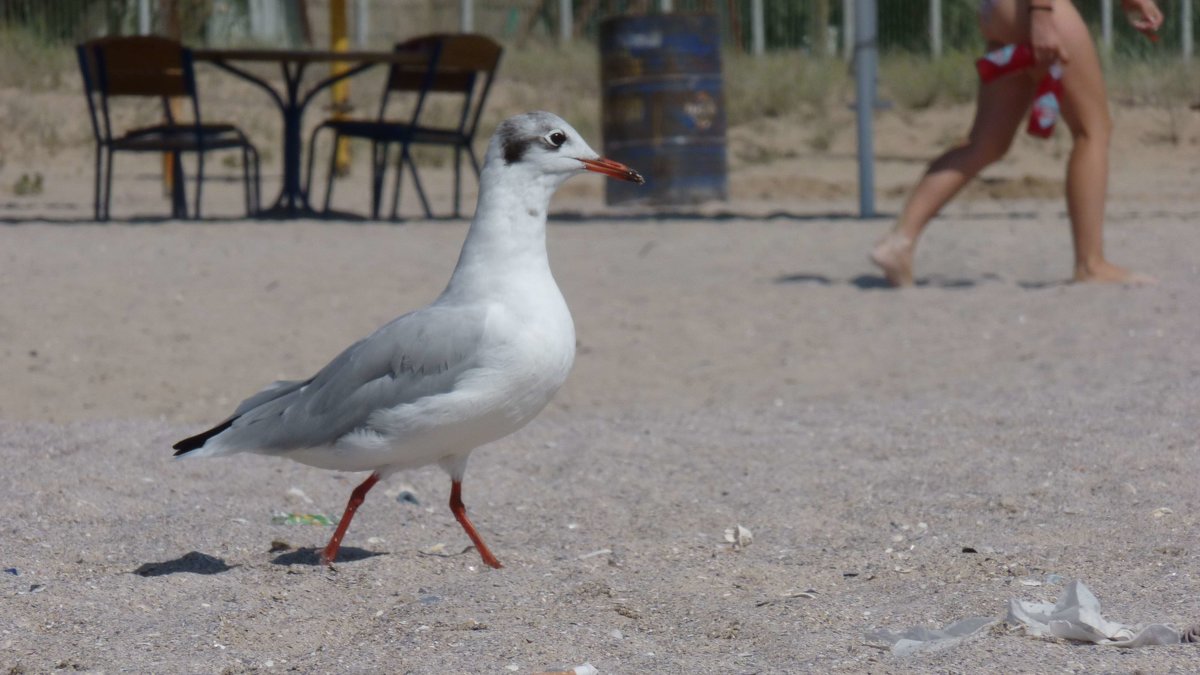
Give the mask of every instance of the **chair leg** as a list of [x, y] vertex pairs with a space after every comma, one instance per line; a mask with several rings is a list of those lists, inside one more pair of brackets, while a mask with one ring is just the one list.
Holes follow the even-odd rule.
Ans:
[[[316, 142], [318, 134], [322, 127], [318, 126], [311, 135], [308, 147], [309, 151], [306, 166], [305, 178], [304, 182], [305, 188], [305, 193], [311, 205], [312, 188], [312, 184]], [[325, 203], [325, 209], [328, 210], [328, 198]]]
[[420, 181], [416, 165], [409, 152], [408, 145], [404, 144], [402, 151], [403, 155], [403, 160], [409, 163], [411, 172], [416, 190], [421, 201], [426, 218], [432, 219], [433, 215], [427, 198]]
[[256, 214], [262, 211], [261, 188], [261, 159], [256, 148], [251, 147], [251, 152], [254, 164], [254, 209]]
[[470, 159], [477, 178], [477, 180], [481, 172], [481, 167], [477, 157], [469, 142], [465, 147], [469, 158]]
[[475, 174], [477, 189], [479, 186], [479, 180], [481, 173], [481, 168], [480, 163], [469, 141], [464, 147]]
[[246, 172], [245, 176], [247, 195], [247, 217], [256, 217], [259, 213], [261, 205], [260, 194], [259, 158], [255, 147], [247, 142], [243, 149], [246, 165], [245, 163]]
[[203, 179], [204, 162], [205, 152], [202, 150], [196, 153], [198, 162], [196, 182], [196, 188], [194, 216], [197, 220], [201, 219], [201, 202]]
[[454, 151], [454, 191], [453, 214], [455, 218], [460, 217], [461, 187], [461, 174], [462, 152], [461, 146], [456, 145]]
[[[327, 214], [330, 210], [331, 206], [331, 200], [334, 183], [336, 167], [336, 149], [340, 141], [341, 135], [335, 131], [333, 138], [333, 142], [329, 165], [327, 173], [326, 192], [324, 201], [323, 212]], [[316, 149], [314, 146], [310, 146], [310, 152]]]
[[390, 153], [390, 144], [385, 142], [372, 141], [372, 176], [371, 219], [379, 220], [383, 196], [388, 157]]
[[392, 220], [398, 220], [399, 216], [398, 209], [400, 201], [402, 186], [402, 177], [404, 170], [406, 153], [404, 151], [405, 146], [401, 145], [401, 150], [396, 165], [396, 176], [394, 182], [392, 207], [390, 216]]
[[95, 158], [94, 195], [94, 207], [95, 219], [99, 221], [103, 220], [101, 205], [101, 199], [103, 160], [103, 146], [97, 143]]
[[101, 220], [108, 221], [110, 217], [112, 172], [114, 152], [110, 149], [106, 156], [105, 166], [104, 183], [103, 212]]
[[249, 148], [244, 144], [241, 149], [242, 151], [244, 200], [247, 216], [249, 217], [253, 214], [252, 205], [252, 197], [250, 177]]
[[172, 207], [171, 215], [175, 218], [187, 219], [185, 180], [182, 164], [182, 154], [178, 152], [172, 152], [172, 191], [170, 196]]

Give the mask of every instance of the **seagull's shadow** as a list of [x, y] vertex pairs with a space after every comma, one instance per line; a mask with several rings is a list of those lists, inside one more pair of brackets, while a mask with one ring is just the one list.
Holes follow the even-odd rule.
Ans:
[[[320, 555], [321, 549], [309, 547], [297, 549], [277, 556], [271, 562], [277, 565], [308, 565], [315, 566], [320, 565]], [[388, 555], [384, 552], [376, 552], [358, 548], [342, 546], [334, 563], [345, 563], [354, 562], [382, 555]]]
[[145, 563], [132, 572], [143, 577], [162, 576], [179, 573], [189, 573], [207, 575], [212, 575], [222, 573], [232, 569], [238, 565], [231, 566], [226, 564], [224, 560], [205, 554], [196, 551], [192, 551], [176, 559], [166, 561]]

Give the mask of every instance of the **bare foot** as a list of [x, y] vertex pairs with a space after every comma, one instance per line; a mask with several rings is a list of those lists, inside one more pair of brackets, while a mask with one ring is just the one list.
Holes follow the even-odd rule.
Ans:
[[1148, 275], [1134, 272], [1106, 261], [1097, 264], [1076, 266], [1073, 282], [1082, 283], [1120, 283], [1137, 286], [1157, 284], [1157, 279]]
[[889, 232], [876, 245], [869, 255], [870, 260], [876, 265], [881, 268], [887, 281], [893, 286], [900, 287], [913, 285], [913, 241], [906, 236], [893, 232]]

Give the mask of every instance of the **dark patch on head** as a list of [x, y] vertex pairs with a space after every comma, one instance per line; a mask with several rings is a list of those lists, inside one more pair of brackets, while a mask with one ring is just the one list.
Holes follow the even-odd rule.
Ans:
[[501, 145], [504, 159], [506, 164], [510, 165], [521, 160], [528, 150], [533, 139], [527, 138], [523, 138], [515, 128], [509, 127], [501, 130]]

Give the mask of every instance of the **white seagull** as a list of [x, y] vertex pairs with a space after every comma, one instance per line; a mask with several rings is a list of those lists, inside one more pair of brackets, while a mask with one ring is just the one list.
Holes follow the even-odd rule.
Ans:
[[471, 451], [519, 430], [539, 413], [564, 382], [575, 358], [575, 335], [572, 317], [550, 271], [545, 241], [547, 206], [556, 189], [569, 177], [587, 171], [642, 184], [644, 178], [625, 165], [598, 156], [569, 124], [552, 113], [536, 112], [511, 117], [499, 125], [490, 142], [481, 176], [477, 209], [448, 286], [431, 305], [399, 317], [346, 349], [309, 380], [276, 382], [242, 402], [230, 417], [211, 429], [174, 444], [175, 456], [200, 457], [249, 452], [280, 456], [320, 468], [372, 474], [353, 491], [339, 524], [320, 557], [322, 564], [332, 565], [353, 515], [374, 483], [395, 472], [437, 462], [452, 479], [449, 507], [489, 567], [502, 567], [468, 519], [461, 496], [461, 484]]

